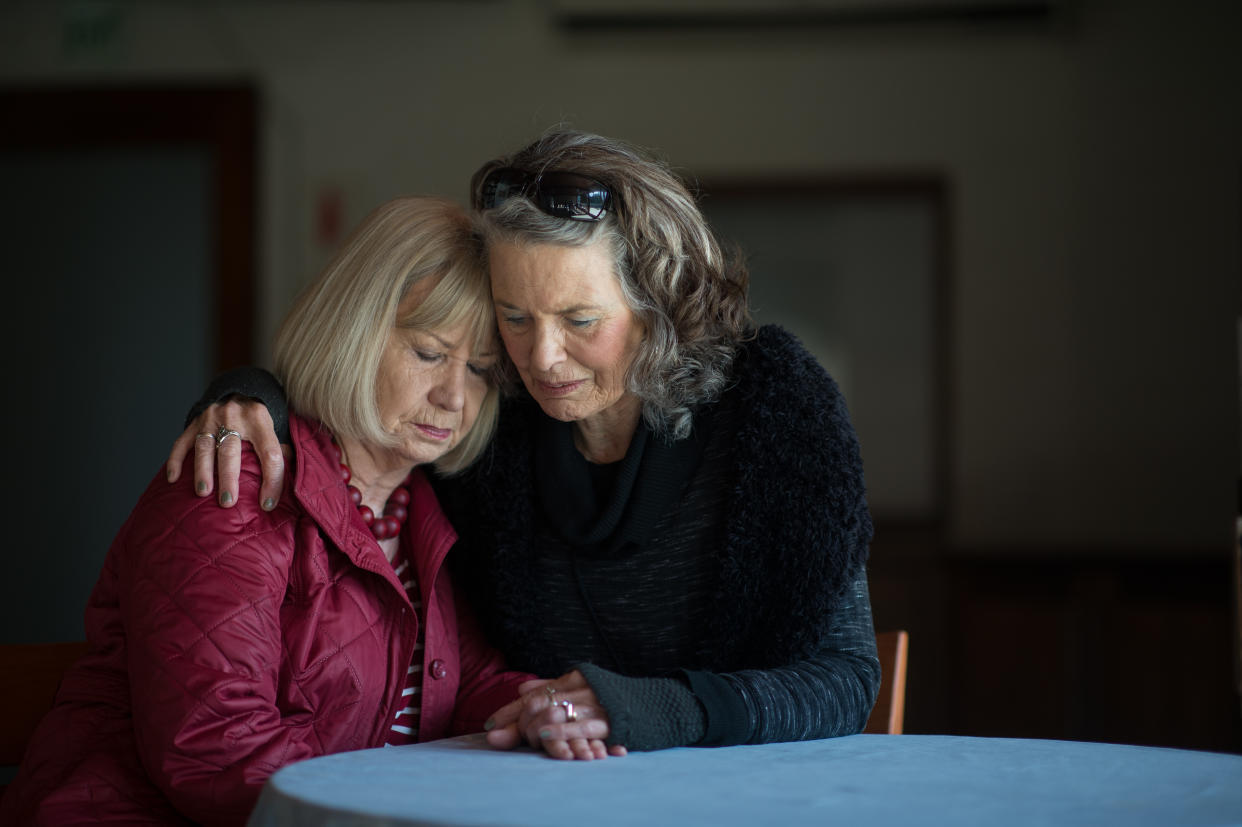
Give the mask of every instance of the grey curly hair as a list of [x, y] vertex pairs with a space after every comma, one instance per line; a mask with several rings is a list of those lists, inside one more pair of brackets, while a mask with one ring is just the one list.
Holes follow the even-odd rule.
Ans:
[[690, 435], [694, 407], [717, 399], [728, 385], [737, 349], [753, 328], [748, 307], [748, 273], [740, 255], [725, 255], [685, 185], [667, 164], [621, 141], [564, 128], [554, 128], [523, 149], [483, 165], [471, 179], [472, 203], [480, 205], [484, 180], [495, 168], [514, 167], [533, 174], [551, 170], [571, 171], [603, 182], [613, 194], [613, 206], [600, 222], [572, 221], [545, 214], [528, 198], [515, 197], [476, 215], [476, 227], [489, 246], [496, 243], [586, 246], [605, 239], [612, 251], [615, 271], [630, 309], [645, 326], [646, 336], [626, 378], [627, 389], [641, 399], [644, 419], [653, 432], [674, 440]]

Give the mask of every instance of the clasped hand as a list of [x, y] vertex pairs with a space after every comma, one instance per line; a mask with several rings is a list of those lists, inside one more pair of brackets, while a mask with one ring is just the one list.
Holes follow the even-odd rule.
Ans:
[[554, 680], [531, 680], [520, 685], [521, 697], [499, 709], [488, 722], [487, 743], [494, 748], [510, 749], [524, 743], [543, 750], [551, 757], [566, 760], [587, 760], [626, 755], [624, 746], [608, 746], [604, 741], [610, 734], [609, 717], [580, 671], [574, 670]]

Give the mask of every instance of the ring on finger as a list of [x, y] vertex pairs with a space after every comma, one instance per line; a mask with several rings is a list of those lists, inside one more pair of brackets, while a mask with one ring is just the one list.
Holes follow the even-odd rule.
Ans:
[[544, 688], [545, 693], [549, 701], [553, 704], [557, 703], [555, 695], [556, 689], [549, 685], [545, 685]]
[[217, 448], [221, 447], [228, 437], [236, 437], [240, 440], [240, 434], [235, 430], [230, 429], [223, 425], [221, 425], [214, 436]]
[[567, 700], [556, 701], [555, 704], [564, 708], [567, 722], [571, 723], [577, 720], [578, 716], [573, 703]]

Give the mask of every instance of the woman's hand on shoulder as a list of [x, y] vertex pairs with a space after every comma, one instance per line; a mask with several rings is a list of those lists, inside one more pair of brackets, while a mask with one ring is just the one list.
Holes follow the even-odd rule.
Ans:
[[[237, 502], [243, 441], [250, 442], [258, 455], [262, 471], [262, 481], [259, 494], [261, 508], [271, 511], [282, 495], [287, 447], [278, 442], [271, 417], [265, 405], [257, 400], [233, 397], [223, 402], [214, 404], [200, 414], [174, 443], [167, 462], [167, 480], [174, 484], [180, 477], [186, 455], [194, 449], [194, 484], [196, 493], [205, 498], [215, 490], [218, 475], [218, 502], [223, 507], [231, 507]], [[236, 432], [236, 436], [229, 434], [220, 442], [217, 436], [228, 431]]]
[[604, 742], [610, 733], [609, 718], [590, 686], [579, 671], [574, 670], [552, 681], [543, 680], [529, 681], [519, 686], [523, 696], [498, 710], [489, 722], [487, 741], [492, 748], [511, 749], [522, 743], [542, 749], [551, 757], [566, 760], [588, 760], [627, 755], [626, 747], [617, 745], [610, 746]]

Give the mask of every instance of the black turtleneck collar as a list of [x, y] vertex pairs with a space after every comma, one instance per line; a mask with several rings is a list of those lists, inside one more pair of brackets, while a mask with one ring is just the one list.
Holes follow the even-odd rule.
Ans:
[[[598, 473], [574, 445], [573, 424], [538, 416], [534, 456], [537, 494], [542, 518], [555, 534], [580, 551], [599, 554], [614, 553], [628, 544], [644, 545], [663, 511], [677, 504], [680, 491], [697, 467], [708, 438], [706, 416], [696, 416], [694, 431], [689, 438], [671, 442], [654, 435], [641, 418], [624, 458], [612, 464], [611, 473]], [[609, 475], [612, 479], [610, 490], [598, 490], [601, 485], [607, 486]]]

